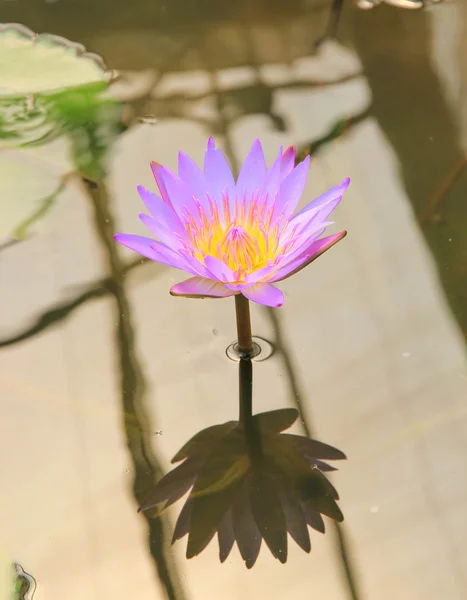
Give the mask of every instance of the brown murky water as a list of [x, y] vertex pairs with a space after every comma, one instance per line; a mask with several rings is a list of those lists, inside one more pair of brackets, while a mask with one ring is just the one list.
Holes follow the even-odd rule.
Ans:
[[[236, 2], [100, 2], [87, 6], [72, 0], [49, 2], [0, 0], [0, 20], [67, 38], [101, 57], [113, 74], [109, 96], [101, 96], [99, 84], [49, 99], [29, 92], [0, 100], [0, 245], [0, 359], [2, 481], [0, 555], [4, 599], [13, 598], [12, 564], [28, 573], [17, 583], [16, 597], [38, 600], [151, 599], [324, 598], [328, 600], [460, 600], [466, 597], [467, 468], [467, 366], [465, 346], [467, 330], [467, 110], [466, 7], [459, 1], [413, 11], [382, 5], [365, 12], [345, 2], [335, 38], [316, 44], [326, 30], [331, 4], [304, 0]], [[112, 239], [116, 230], [145, 234], [136, 214], [142, 210], [136, 185], [156, 189], [149, 167], [151, 159], [175, 168], [179, 149], [201, 162], [208, 136], [213, 134], [236, 171], [255, 137], [261, 138], [269, 162], [280, 144], [296, 144], [302, 156], [313, 155], [303, 204], [349, 175], [352, 183], [333, 220], [349, 235], [316, 263], [281, 284], [286, 303], [278, 310], [252, 305], [253, 333], [269, 341], [276, 350], [269, 359], [254, 364], [254, 413], [297, 408], [301, 415], [290, 431], [335, 446], [347, 454], [337, 473], [326, 474], [339, 491], [343, 524], [325, 516], [325, 535], [310, 527], [311, 553], [306, 553], [289, 538], [287, 563], [275, 559], [264, 542], [254, 567], [248, 570], [235, 546], [222, 565], [215, 538], [197, 557], [186, 559], [186, 537], [170, 545], [181, 501], [161, 515], [136, 511], [154, 484], [172, 467], [170, 460], [195, 433], [238, 418], [237, 366], [224, 353], [236, 335], [233, 299], [197, 302], [168, 296], [168, 288], [181, 278], [179, 272], [123, 251]], [[18, 56], [13, 52], [0, 62], [0, 91]]]

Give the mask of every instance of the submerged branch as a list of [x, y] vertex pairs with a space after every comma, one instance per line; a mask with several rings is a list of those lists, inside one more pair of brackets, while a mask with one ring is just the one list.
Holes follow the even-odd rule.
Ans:
[[[102, 183], [97, 186], [87, 186], [94, 212], [95, 227], [102, 245], [112, 284], [109, 289], [115, 301], [115, 311], [118, 325], [116, 342], [121, 378], [121, 411], [127, 446], [134, 469], [133, 495], [139, 507], [148, 489], [156, 483], [163, 475], [161, 462], [153, 451], [148, 433], [153, 429], [144, 401], [146, 386], [143, 372], [137, 355], [131, 308], [125, 291], [122, 266], [119, 259], [113, 235], [116, 230], [106, 187]], [[175, 563], [170, 554], [166, 517], [153, 519], [147, 515], [143, 515], [148, 527], [149, 549], [154, 561], [159, 579], [169, 600], [183, 600], [185, 597]]]
[[[24, 341], [37, 335], [51, 326], [58, 324], [72, 314], [75, 309], [79, 307], [87, 301], [97, 299], [111, 293], [114, 286], [114, 282], [112, 277], [107, 277], [91, 284], [82, 293], [70, 300], [59, 303], [53, 307], [46, 310], [37, 317], [33, 323], [24, 330], [12, 336], [7, 337], [0, 340], [0, 348], [9, 346]], [[122, 266], [121, 274], [124, 276], [135, 268], [149, 261], [144, 258], [139, 258]]]

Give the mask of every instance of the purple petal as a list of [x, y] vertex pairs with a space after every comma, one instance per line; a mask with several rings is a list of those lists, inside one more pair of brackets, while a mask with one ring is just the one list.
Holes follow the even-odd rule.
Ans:
[[166, 189], [164, 181], [161, 175], [161, 170], [163, 166], [153, 160], [150, 164], [152, 172], [157, 184], [162, 197], [163, 201], [170, 206], [172, 205], [170, 198]]
[[237, 194], [239, 198], [242, 198], [245, 192], [253, 192], [259, 189], [263, 186], [266, 173], [266, 165], [263, 150], [260, 141], [256, 138], [241, 168], [236, 185]]
[[264, 184], [261, 190], [261, 195], [266, 196], [268, 200], [268, 204], [274, 203], [276, 199], [277, 194], [279, 193], [280, 183], [282, 152], [282, 147], [281, 145], [277, 156], [273, 163], [267, 171]]
[[267, 280], [269, 275], [273, 272], [275, 272], [277, 268], [274, 264], [269, 266], [266, 266], [256, 270], [249, 274], [246, 278], [246, 283], [252, 285], [250, 284], [258, 283], [264, 280]]
[[166, 228], [162, 225], [157, 222], [154, 218], [144, 213], [138, 215], [140, 219], [143, 223], [154, 235], [159, 241], [168, 246], [172, 246], [176, 250], [182, 245], [180, 241], [172, 234], [167, 232]]
[[[142, 219], [145, 225], [159, 238], [159, 231], [162, 229], [164, 233], [162, 235], [171, 237], [174, 242], [179, 240], [172, 234], [177, 233], [182, 239], [186, 239], [186, 230], [179, 218], [171, 206], [167, 205], [161, 198], [146, 189], [142, 186], [138, 186], [138, 192], [141, 198], [151, 213], [154, 222]], [[169, 246], [173, 244], [161, 238], [160, 239]]]
[[208, 142], [208, 146], [205, 154], [204, 165], [204, 172], [207, 184], [207, 191], [212, 201], [216, 202], [221, 209], [223, 204], [223, 197], [226, 193], [229, 199], [231, 211], [233, 211], [235, 204], [235, 182], [230, 168], [222, 152], [215, 148], [214, 140], [211, 137]]
[[209, 206], [207, 195], [207, 187], [205, 175], [198, 165], [186, 154], [180, 151], [178, 158], [178, 170], [179, 176], [186, 184], [190, 189], [195, 197], [199, 200], [204, 209], [207, 210]]
[[309, 168], [310, 158], [308, 155], [302, 163], [301, 163], [281, 182], [278, 196], [276, 199], [273, 217], [273, 223], [279, 218], [281, 214], [284, 214], [285, 219], [289, 219], [293, 213], [303, 193], [305, 186]]
[[191, 255], [188, 251], [184, 249], [180, 249], [179, 253], [185, 261], [188, 267], [187, 270], [195, 275], [203, 278], [212, 279], [212, 275], [205, 265]]
[[240, 291], [248, 287], [252, 287], [250, 286], [253, 285], [245, 282], [241, 282], [243, 283], [225, 283], [226, 288], [235, 292]]
[[278, 264], [278, 267], [281, 268], [289, 263], [296, 258], [300, 257], [308, 249], [312, 242], [316, 240], [322, 236], [326, 230], [326, 227], [333, 224], [333, 222], [322, 222], [320, 223], [312, 223], [303, 231], [297, 232], [293, 235], [290, 235], [294, 242], [292, 247], [287, 251]]
[[281, 160], [281, 164], [280, 168], [281, 174], [281, 181], [288, 176], [292, 171], [294, 167], [295, 161], [295, 150], [294, 146], [289, 146], [283, 154]]
[[199, 218], [199, 213], [197, 204], [190, 189], [184, 181], [168, 168], [158, 164], [153, 170], [162, 196], [165, 202], [170, 205], [182, 221], [188, 212], [197, 222]]
[[235, 280], [232, 270], [219, 259], [215, 257], [211, 256], [207, 256], [203, 259], [207, 268], [214, 278], [220, 281], [225, 282], [230, 282]]
[[171, 287], [170, 294], [175, 296], [194, 297], [214, 297], [212, 298], [233, 296], [237, 292], [227, 289], [222, 283], [199, 277], [193, 277], [177, 284]]
[[157, 216], [157, 215], [161, 209], [161, 205], [167, 209], [167, 205], [160, 197], [153, 193], [148, 190], [141, 185], [137, 186], [137, 190], [141, 198], [148, 209], [153, 216]]
[[114, 239], [121, 244], [142, 255], [152, 260], [157, 260], [155, 251], [153, 250], [152, 245], [155, 241], [152, 239], [137, 235], [127, 234], [122, 233], [118, 233], [114, 235]]
[[184, 259], [184, 258], [167, 246], [160, 242], [153, 240], [152, 245], [152, 250], [154, 251], [157, 258], [155, 259], [159, 262], [178, 269], [186, 271], [191, 274], [195, 274], [193, 271]]
[[339, 241], [348, 233], [345, 230], [338, 233], [312, 242], [306, 251], [305, 251], [297, 258], [289, 262], [278, 270], [274, 276], [269, 281], [280, 281], [289, 277], [302, 269]]
[[284, 299], [283, 293], [280, 290], [268, 283], [262, 282], [264, 283], [258, 283], [252, 286], [246, 288], [242, 288], [241, 293], [248, 299], [260, 304], [271, 307], [278, 307], [282, 306]]
[[118, 242], [136, 252], [152, 260], [183, 270], [190, 271], [189, 267], [182, 257], [163, 244], [152, 239], [137, 235], [118, 233], [113, 238]]
[[300, 230], [302, 230], [310, 225], [324, 221], [339, 203], [350, 182], [350, 178], [345, 178], [341, 184], [332, 188], [311, 202], [300, 211], [292, 218], [284, 235], [286, 235], [298, 225]]

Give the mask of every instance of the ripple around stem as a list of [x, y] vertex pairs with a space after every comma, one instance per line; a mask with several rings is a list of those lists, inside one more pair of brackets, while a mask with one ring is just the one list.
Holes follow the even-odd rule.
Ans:
[[[253, 345], [253, 349], [249, 356], [253, 362], [261, 362], [266, 360], [274, 354], [275, 349], [271, 342], [257, 336], [253, 336], [252, 339]], [[226, 354], [229, 359], [235, 362], [239, 362], [244, 355], [244, 353], [240, 351], [237, 341], [233, 341], [226, 349]]]

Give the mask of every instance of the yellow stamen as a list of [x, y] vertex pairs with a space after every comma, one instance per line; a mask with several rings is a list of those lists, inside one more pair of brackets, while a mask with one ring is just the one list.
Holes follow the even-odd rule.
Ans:
[[185, 221], [187, 234], [194, 258], [204, 263], [204, 256], [213, 256], [223, 261], [235, 274], [237, 281], [242, 281], [249, 274], [274, 262], [283, 249], [284, 243], [288, 241], [280, 239], [287, 223], [283, 217], [272, 222], [273, 206], [267, 206], [265, 200], [254, 196], [248, 204], [246, 199], [237, 200], [233, 215], [231, 211], [228, 198], [223, 198], [222, 215], [220, 214], [218, 205], [210, 200], [208, 212], [200, 210], [196, 220], [192, 215], [188, 215]]

